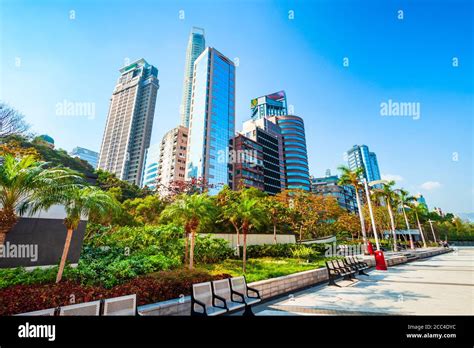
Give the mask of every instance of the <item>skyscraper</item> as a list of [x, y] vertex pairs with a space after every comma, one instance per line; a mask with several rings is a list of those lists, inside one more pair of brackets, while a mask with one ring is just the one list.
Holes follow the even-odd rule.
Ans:
[[151, 145], [147, 150], [145, 163], [144, 170], [142, 182], [142, 187], [147, 186], [152, 189], [156, 189], [157, 183], [158, 170], [160, 155], [160, 143]]
[[347, 159], [350, 170], [354, 170], [357, 168], [363, 168], [363, 177], [369, 182], [381, 179], [377, 158], [375, 152], [370, 152], [368, 146], [364, 145], [354, 145], [347, 153]]
[[101, 148], [98, 168], [114, 173], [119, 178], [140, 186], [142, 177], [146, 151], [150, 144], [157, 93], [159, 85], [157, 68], [147, 63], [144, 59], [140, 59], [120, 69], [121, 75], [114, 90], [112, 95], [103, 138]]
[[306, 191], [310, 191], [310, 179], [305, 134], [304, 122], [301, 117], [293, 115], [285, 115], [281, 116], [274, 116], [267, 118], [271, 121], [275, 123], [280, 127], [283, 140], [284, 158], [286, 185], [286, 189], [301, 189]]
[[159, 184], [166, 186], [173, 182], [185, 180], [186, 166], [186, 158], [188, 135], [188, 129], [182, 126], [178, 126], [165, 134], [160, 144], [159, 159], [157, 180]]
[[194, 66], [194, 73], [187, 155], [187, 168], [186, 179], [195, 178], [202, 178], [207, 184], [211, 185], [210, 194], [214, 194], [218, 192], [223, 184], [227, 184], [229, 179], [228, 156], [229, 140], [234, 136], [235, 128], [235, 67], [232, 61], [212, 47], [208, 47], [196, 60]]
[[183, 85], [183, 92], [181, 110], [180, 109], [181, 117], [181, 125], [188, 128], [189, 126], [189, 122], [191, 106], [192, 88], [194, 69], [194, 62], [205, 49], [205, 44], [204, 29], [193, 27], [189, 37], [186, 54], [185, 69]]
[[355, 190], [352, 186], [346, 185], [338, 185], [339, 177], [336, 175], [330, 175], [330, 174], [323, 177], [317, 178], [311, 177], [311, 190], [313, 193], [325, 196], [331, 196], [335, 197], [338, 203], [342, 208], [354, 213], [358, 212], [357, 207], [355, 195]]
[[97, 168], [99, 153], [96, 152], [85, 148], [80, 147], [76, 147], [70, 152], [70, 156], [79, 158], [88, 162], [93, 168]]
[[230, 163], [231, 173], [229, 177], [229, 186], [234, 190], [238, 190], [243, 187], [252, 187], [264, 191], [264, 184], [263, 147], [255, 141], [241, 134], [238, 134], [230, 140]]
[[266, 118], [258, 118], [260, 119], [251, 120], [244, 122], [243, 127], [242, 134], [256, 142], [260, 146], [262, 147], [263, 159], [263, 177], [264, 184], [263, 191], [264, 191], [270, 194], [276, 194], [282, 191], [285, 187], [285, 176], [284, 155], [283, 140], [280, 127]]
[[271, 94], [256, 98], [251, 100], [251, 118], [255, 120], [268, 116], [282, 116], [288, 114], [287, 107], [286, 99], [286, 95], [284, 91], [280, 91]]

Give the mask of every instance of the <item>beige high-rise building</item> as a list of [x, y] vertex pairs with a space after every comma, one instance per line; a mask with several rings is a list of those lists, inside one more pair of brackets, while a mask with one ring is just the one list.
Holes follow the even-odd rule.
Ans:
[[146, 151], [150, 144], [157, 93], [159, 85], [157, 68], [147, 63], [143, 58], [120, 69], [121, 75], [113, 92], [110, 103], [100, 154], [98, 168], [115, 174], [120, 179], [139, 185], [141, 183]]
[[167, 187], [171, 183], [175, 181], [185, 181], [186, 165], [186, 155], [188, 136], [188, 128], [182, 126], [178, 126], [165, 134], [160, 145], [160, 152], [158, 164], [158, 170], [157, 181], [159, 185]]

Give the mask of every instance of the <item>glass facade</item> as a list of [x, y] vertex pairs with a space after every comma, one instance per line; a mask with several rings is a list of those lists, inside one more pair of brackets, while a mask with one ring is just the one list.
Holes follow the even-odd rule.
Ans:
[[156, 182], [157, 178], [159, 161], [159, 157], [160, 151], [159, 144], [154, 144], [148, 149], [144, 168], [142, 187], [147, 186], [153, 190], [156, 186]]
[[235, 128], [235, 67], [232, 61], [213, 48], [208, 47], [196, 60], [194, 68], [193, 93], [191, 111], [188, 151], [187, 179], [194, 178], [203, 178], [210, 187], [209, 194], [216, 194], [224, 184], [228, 184], [229, 176], [228, 158], [229, 150], [229, 140], [234, 136]]
[[370, 152], [368, 146], [364, 145], [354, 145], [347, 153], [347, 157], [349, 168], [354, 171], [357, 168], [363, 168], [363, 175], [365, 179], [369, 182], [382, 179], [381, 177], [377, 159], [375, 152]]
[[310, 180], [306, 144], [304, 126], [303, 120], [297, 116], [288, 115], [286, 116], [276, 116], [276, 122], [280, 127], [283, 138], [284, 156], [286, 179], [286, 185], [287, 189], [301, 189], [306, 191], [310, 191]]
[[205, 49], [205, 42], [204, 29], [193, 27], [189, 37], [186, 55], [185, 70], [183, 86], [183, 91], [181, 115], [181, 124], [185, 127], [189, 127], [190, 112], [191, 108], [192, 89], [192, 85], [194, 73], [194, 62]]
[[88, 162], [93, 168], [97, 168], [99, 156], [99, 153], [96, 152], [85, 148], [80, 147], [76, 147], [71, 151], [70, 155], [73, 157], [77, 157]]

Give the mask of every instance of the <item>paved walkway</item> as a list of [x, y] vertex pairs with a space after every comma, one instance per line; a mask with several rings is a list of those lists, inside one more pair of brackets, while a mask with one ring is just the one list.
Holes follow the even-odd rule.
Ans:
[[433, 315], [474, 315], [474, 247], [459, 247], [453, 252], [392, 267], [387, 271], [371, 271], [369, 277], [359, 275], [357, 281], [339, 281], [340, 288], [326, 285], [320, 285], [265, 303], [254, 308], [255, 315]]

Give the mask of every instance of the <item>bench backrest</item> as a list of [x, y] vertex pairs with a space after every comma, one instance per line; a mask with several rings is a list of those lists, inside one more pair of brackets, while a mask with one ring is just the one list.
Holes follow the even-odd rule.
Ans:
[[54, 316], [55, 314], [56, 308], [51, 308], [49, 309], [41, 310], [29, 312], [25, 313], [17, 314], [17, 316]]
[[112, 298], [104, 300], [104, 310], [103, 315], [115, 315], [134, 316], [136, 313], [136, 295], [130, 295]]
[[339, 268], [344, 268], [347, 266], [341, 261], [343, 260], [336, 260], [337, 264]]
[[230, 278], [231, 285], [233, 290], [241, 294], [246, 295], [247, 293], [247, 288], [246, 281], [244, 276], [242, 276], [238, 277]]
[[60, 308], [59, 315], [62, 316], [98, 316], [100, 309], [100, 301], [94, 301], [61, 307]]
[[230, 286], [229, 279], [223, 279], [221, 280], [217, 280], [212, 282], [213, 289], [215, 294], [223, 298], [227, 301], [231, 301], [231, 291]]
[[211, 282], [205, 282], [203, 283], [193, 284], [193, 297], [197, 300], [203, 303], [208, 307], [212, 307], [212, 293]]
[[333, 270], [339, 267], [335, 266], [333, 262], [335, 261], [333, 260], [328, 260], [330, 261], [326, 261], [326, 266], [327, 264], [328, 269]]
[[352, 256], [346, 256], [345, 260], [346, 260], [347, 263], [351, 265], [355, 265], [356, 263], [353, 258]]

